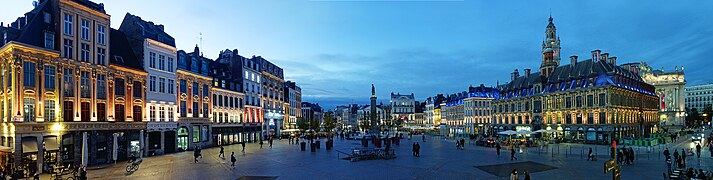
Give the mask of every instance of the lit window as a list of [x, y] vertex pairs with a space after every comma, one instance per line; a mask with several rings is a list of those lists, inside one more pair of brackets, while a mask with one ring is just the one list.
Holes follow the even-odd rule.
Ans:
[[73, 16], [65, 13], [64, 16], [64, 34], [69, 35], [73, 35], [73, 28], [72, 30], [73, 24]]

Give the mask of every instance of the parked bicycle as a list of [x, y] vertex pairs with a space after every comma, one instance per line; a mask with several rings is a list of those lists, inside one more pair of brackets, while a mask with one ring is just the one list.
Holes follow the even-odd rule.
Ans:
[[129, 173], [133, 172], [138, 170], [140, 166], [140, 164], [142, 161], [142, 159], [139, 159], [135, 160], [129, 161], [129, 163], [126, 168], [126, 172]]

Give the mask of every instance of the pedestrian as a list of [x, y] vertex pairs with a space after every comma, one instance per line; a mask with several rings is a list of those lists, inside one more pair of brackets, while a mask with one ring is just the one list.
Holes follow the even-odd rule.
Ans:
[[[671, 155], [669, 150], [670, 149], [666, 148], [663, 153], [667, 161], [670, 161], [671, 159], [670, 155]], [[712, 153], [713, 155], [713, 150]]]
[[197, 147], [197, 144], [194, 148], [194, 163], [197, 163], [199, 155], [198, 145]]
[[237, 160], [235, 156], [234, 152], [231, 152], [231, 167], [235, 168], [233, 167], [235, 167], [235, 163]]
[[415, 158], [416, 154], [416, 143], [415, 141], [412, 145], [412, 154]]
[[496, 151], [498, 158], [500, 155], [500, 153], [501, 147], [499, 143], [496, 143]]
[[420, 157], [420, 145], [417, 141], [416, 144], [416, 157]]
[[697, 143], [696, 148], [696, 153], [698, 158], [700, 158], [700, 154], [701, 150], [702, 147], [701, 147], [700, 143]]
[[524, 173], [524, 180], [531, 180], [531, 178], [528, 170], [525, 170]]
[[269, 144], [269, 148], [272, 149], [273, 143], [273, 139], [271, 138], [269, 138], [268, 142]]
[[621, 149], [618, 149], [617, 152], [617, 160], [618, 164], [623, 164], [623, 154]]
[[422, 141], [425, 142], [427, 140], [425, 138], [426, 134], [423, 134], [422, 137]]
[[242, 151], [244, 154], [245, 150], [245, 145], [246, 147], [245, 142], [242, 142], [241, 146], [242, 144]]
[[516, 151], [515, 152], [515, 147], [512, 147], [511, 150], [511, 162], [513, 159], [516, 160], [518, 159], [515, 157]]
[[685, 168], [687, 163], [686, 164], [687, 154], [685, 150], [685, 149], [682, 148], [682, 159], [681, 157], [682, 161], [682, 167]]
[[678, 150], [675, 150], [673, 156], [674, 154], [674, 160], [676, 167], [680, 167], [680, 156]]
[[264, 148], [263, 147], [263, 142], [264, 141], [260, 140], [259, 145], [260, 145], [260, 149]]
[[82, 180], [87, 180], [87, 177], [86, 166], [82, 166], [80, 169], [80, 175], [79, 179]]
[[635, 159], [635, 152], [634, 152], [632, 147], [629, 147], [628, 153], [629, 151], [629, 156], [628, 156], [630, 160], [630, 164], [634, 164], [633, 163]]
[[592, 160], [593, 160], [592, 152], [592, 148], [590, 147], [588, 151], [588, 157], [587, 161]]
[[510, 180], [518, 180], [518, 174], [516, 169], [513, 169], [513, 170], [510, 175]]
[[224, 158], [224, 148], [221, 144], [220, 146], [219, 157]]

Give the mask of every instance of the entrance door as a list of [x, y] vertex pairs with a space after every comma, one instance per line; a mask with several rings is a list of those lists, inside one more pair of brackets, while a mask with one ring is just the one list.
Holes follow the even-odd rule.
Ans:
[[177, 146], [179, 151], [184, 151], [188, 150], [189, 143], [188, 136], [188, 130], [186, 127], [182, 127], [178, 130], [177, 137]]
[[175, 139], [176, 141], [176, 135], [175, 131], [166, 131], [164, 135], [164, 152], [167, 153], [174, 153], [176, 148], [176, 144]]

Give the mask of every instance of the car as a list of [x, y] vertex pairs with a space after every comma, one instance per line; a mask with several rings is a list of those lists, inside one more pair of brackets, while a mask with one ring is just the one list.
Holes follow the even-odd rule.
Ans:
[[480, 138], [480, 139], [476, 141], [476, 145], [481, 146], [491, 147], [494, 146], [495, 142], [495, 139], [491, 137], [486, 137], [484, 138]]
[[702, 140], [704, 135], [702, 134], [694, 134], [693, 136], [692, 134], [691, 141], [694, 142], [698, 141], [701, 142]]

